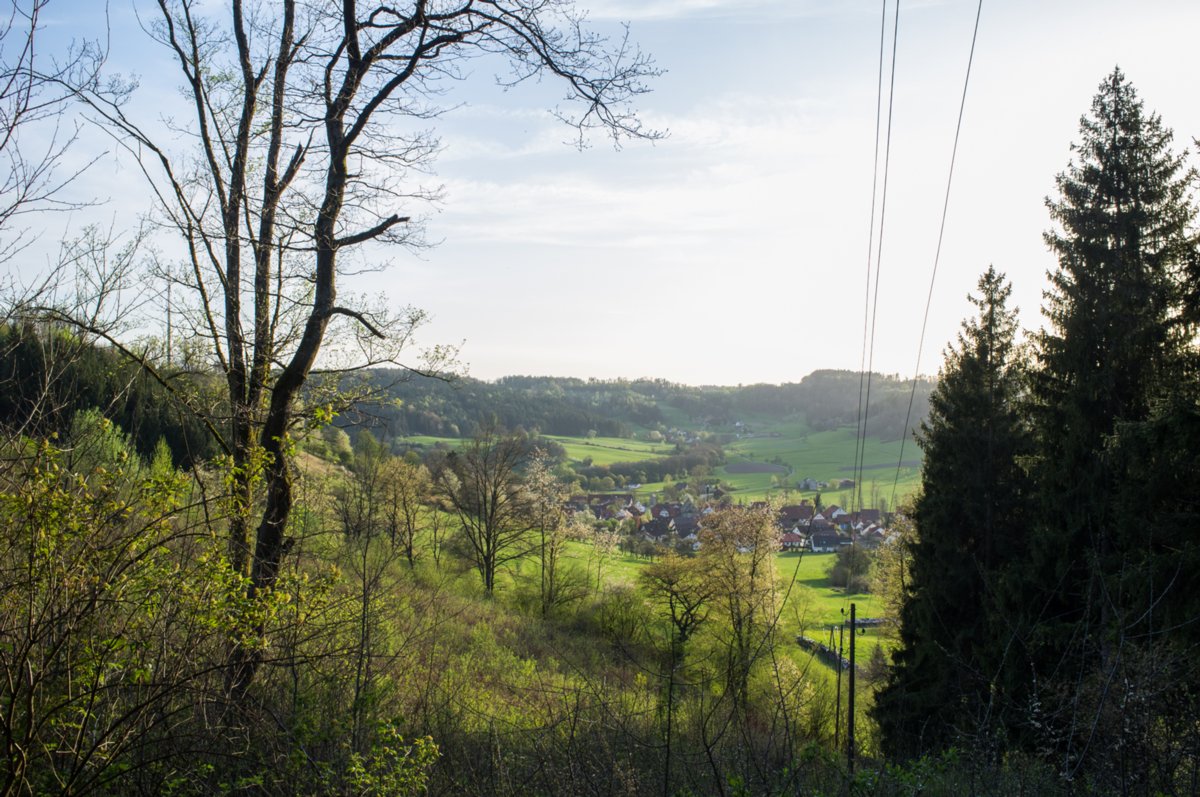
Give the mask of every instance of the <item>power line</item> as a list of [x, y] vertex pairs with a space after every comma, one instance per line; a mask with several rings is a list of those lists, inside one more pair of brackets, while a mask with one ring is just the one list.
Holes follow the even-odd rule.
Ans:
[[[855, 474], [855, 491], [858, 507], [861, 511], [863, 473], [865, 469], [865, 455], [873, 366], [874, 345], [878, 306], [878, 294], [887, 203], [887, 195], [890, 170], [890, 155], [892, 131], [898, 35], [899, 0], [896, 0], [893, 25], [893, 35], [887, 122], [884, 152], [884, 162], [879, 221], [879, 233], [876, 241], [874, 287], [869, 314], [870, 324], [865, 399], [860, 402], [860, 422], [859, 431], [860, 445], [855, 447], [862, 452], [857, 458]], [[886, 18], [886, 0], [884, 6]]]
[[899, 477], [902, 468], [904, 451], [913, 407], [927, 327], [928, 318], [941, 255], [955, 165], [966, 101], [980, 21], [983, 0], [978, 2], [967, 67], [964, 80], [951, 157], [935, 254], [923, 319], [911, 389], [901, 441], [900, 453], [895, 475], [891, 497], [891, 503], [894, 509]]
[[[866, 262], [863, 335], [862, 340], [862, 353], [860, 359], [860, 376], [857, 413], [856, 418], [856, 445], [853, 472], [857, 477], [865, 443], [861, 438], [864, 415], [863, 397], [865, 385], [865, 370], [868, 342], [868, 328], [870, 313], [872, 255], [874, 248], [875, 218], [877, 200], [882, 101], [883, 68], [885, 51], [886, 13], [887, 0], [883, 0], [881, 11], [880, 38], [878, 66], [873, 171], [868, 248], [868, 256]], [[856, 483], [858, 502], [861, 505], [861, 490]]]

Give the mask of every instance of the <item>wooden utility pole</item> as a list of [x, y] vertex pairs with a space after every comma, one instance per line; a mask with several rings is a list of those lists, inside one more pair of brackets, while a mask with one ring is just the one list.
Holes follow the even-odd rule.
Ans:
[[856, 669], [855, 650], [856, 628], [856, 603], [850, 603], [849, 630], [849, 669], [848, 702], [847, 751], [848, 770], [850, 775], [853, 776], [855, 764], [855, 683]]

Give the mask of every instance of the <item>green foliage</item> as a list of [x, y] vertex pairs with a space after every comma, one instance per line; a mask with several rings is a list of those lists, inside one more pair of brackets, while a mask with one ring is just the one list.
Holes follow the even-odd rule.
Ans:
[[6, 531], [0, 554], [0, 631], [6, 643], [0, 658], [0, 703], [7, 707], [0, 719], [6, 790], [90, 792], [136, 776], [172, 756], [170, 734], [188, 734], [190, 725], [162, 726], [159, 717], [190, 711], [193, 691], [204, 683], [210, 655], [219, 655], [229, 604], [220, 575], [228, 569], [212, 556], [209, 540], [190, 538], [176, 526], [175, 512], [184, 483], [172, 473], [160, 471], [142, 477], [108, 422], [82, 423], [78, 427], [103, 438], [86, 477], [67, 470], [65, 454], [44, 443], [0, 473], [0, 524]]
[[326, 444], [329, 456], [345, 465], [350, 465], [354, 454], [349, 436], [345, 430], [331, 424], [321, 428], [321, 438]]
[[860, 593], [870, 591], [871, 586], [870, 575], [873, 559], [871, 553], [860, 546], [852, 545], [842, 547], [836, 554], [828, 572], [830, 584], [850, 592]]
[[72, 419], [70, 431], [67, 437], [69, 456], [68, 466], [75, 472], [86, 475], [96, 472], [105, 472], [137, 467], [138, 461], [127, 436], [98, 410], [91, 408], [77, 412]]
[[374, 733], [369, 756], [352, 753], [347, 775], [347, 781], [354, 794], [366, 797], [400, 797], [425, 793], [429, 770], [437, 760], [439, 750], [428, 735], [407, 743], [394, 723], [384, 723]]

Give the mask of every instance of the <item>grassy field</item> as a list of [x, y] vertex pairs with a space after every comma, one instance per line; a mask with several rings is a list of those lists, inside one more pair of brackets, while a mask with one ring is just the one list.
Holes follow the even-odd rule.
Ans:
[[[792, 583], [781, 619], [781, 631], [790, 638], [802, 634], [824, 642], [829, 640], [829, 628], [840, 624], [849, 618], [850, 603], [856, 604], [857, 617], [864, 618], [877, 616], [881, 609], [878, 600], [866, 593], [847, 593], [830, 585], [827, 573], [833, 562], [835, 554], [780, 553], [777, 565], [779, 573], [785, 584]], [[886, 650], [891, 647], [891, 640], [882, 637], [877, 627], [865, 628], [857, 643], [865, 655], [878, 643]]]
[[[633, 439], [599, 437], [591, 438], [545, 435], [544, 439], [563, 445], [569, 460], [577, 463], [589, 458], [595, 465], [608, 465], [618, 462], [631, 462], [649, 459], [674, 453], [674, 445], [669, 443], [657, 443]], [[401, 438], [404, 443], [428, 447], [441, 443], [453, 448], [461, 447], [467, 441], [459, 438], [448, 438], [423, 435], [412, 435]]]
[[674, 452], [674, 445], [667, 443], [655, 443], [632, 439], [598, 437], [594, 438], [584, 438], [546, 435], [546, 439], [551, 440], [563, 446], [570, 460], [577, 463], [589, 458], [596, 465], [610, 465], [617, 462], [627, 462], [645, 460], [669, 454]]
[[[821, 493], [825, 503], [852, 504], [853, 494], [836, 486], [840, 480], [853, 478], [856, 453], [856, 432], [849, 428], [815, 432], [799, 421], [776, 423], [757, 421], [752, 424], [756, 434], [725, 446], [727, 464], [715, 473], [735, 490], [735, 498], [745, 501], [761, 500], [780, 491], [773, 482], [777, 473], [793, 484], [806, 477], [832, 485]], [[880, 498], [891, 508], [915, 492], [919, 484], [921, 452], [914, 441], [898, 441], [882, 442], [875, 438], [868, 438], [865, 450], [862, 495], [865, 506], [878, 507]], [[578, 464], [588, 459], [596, 466], [643, 460], [673, 453], [674, 445], [633, 439], [599, 437], [590, 438], [546, 435], [546, 439], [562, 445], [570, 461]], [[405, 442], [427, 446], [443, 443], [455, 448], [463, 444], [461, 439], [426, 436], [404, 437]], [[791, 472], [737, 472], [739, 466], [748, 463], [791, 467]], [[663, 484], [644, 484], [636, 491], [642, 499], [662, 490]], [[816, 491], [793, 491], [791, 496], [812, 498]]]
[[[792, 469], [789, 479], [792, 483], [807, 478], [831, 483], [831, 487], [822, 493], [826, 503], [837, 501], [841, 490], [835, 486], [840, 480], [853, 478], [856, 453], [856, 432], [849, 428], [814, 433], [800, 421], [773, 425], [755, 425], [755, 437], [744, 438], [726, 446], [727, 465], [719, 475], [737, 490], [739, 499], [758, 500], [767, 496], [772, 489], [773, 474], [769, 473], [729, 473], [728, 466], [747, 462], [768, 463], [780, 462]], [[921, 451], [912, 440], [902, 446], [901, 441], [882, 442], [868, 437], [864, 456], [863, 497], [865, 505], [874, 506], [873, 492], [888, 501], [889, 508], [895, 505], [892, 494], [895, 483], [895, 499], [902, 499], [912, 494], [919, 484]], [[799, 494], [811, 496], [811, 492]]]

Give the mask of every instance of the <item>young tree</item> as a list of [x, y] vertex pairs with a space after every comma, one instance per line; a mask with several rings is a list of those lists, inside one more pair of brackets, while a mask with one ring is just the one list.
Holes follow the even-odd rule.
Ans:
[[701, 546], [698, 558], [710, 581], [713, 602], [724, 621], [718, 635], [723, 649], [726, 693], [730, 698], [734, 716], [744, 718], [749, 696], [749, 683], [752, 669], [764, 654], [771, 641], [779, 611], [776, 575], [776, 555], [779, 549], [779, 536], [775, 526], [773, 510], [729, 509], [715, 511], [705, 519], [699, 535]]
[[[388, 456], [370, 433], [364, 430], [359, 433], [359, 443], [351, 458], [349, 471], [344, 482], [334, 490], [333, 510], [347, 539], [368, 539], [377, 536], [384, 529], [385, 495], [385, 472]], [[344, 430], [336, 429], [342, 436], [346, 436]]]
[[842, 547], [835, 553], [835, 559], [828, 571], [831, 586], [841, 587], [848, 593], [869, 591], [870, 585], [869, 575], [872, 567], [872, 555], [860, 545], [854, 544]]
[[532, 527], [538, 538], [540, 604], [542, 616], [547, 617], [554, 608], [581, 596], [581, 585], [572, 583], [562, 557], [568, 537], [566, 504], [569, 494], [565, 486], [551, 470], [548, 457], [540, 448], [532, 453], [524, 479], [524, 483]]
[[[472, 56], [499, 55], [512, 65], [510, 84], [546, 75], [560, 79], [579, 110], [560, 114], [580, 131], [598, 127], [618, 136], [649, 136], [629, 107], [654, 69], [626, 40], [613, 45], [586, 29], [570, 2], [420, 0], [404, 5], [349, 0], [335, 5], [284, 0], [267, 8], [234, 0], [222, 9], [196, 0], [158, 0], [158, 15], [146, 27], [177, 65], [193, 117], [182, 130], [197, 149], [183, 153], [128, 112], [126, 84], [95, 79], [72, 83], [76, 95], [137, 161], [157, 201], [159, 220], [181, 236], [185, 256], [169, 275], [183, 304], [176, 314], [193, 339], [203, 340], [225, 379], [225, 407], [206, 410], [192, 397], [190, 409], [203, 415], [228, 458], [234, 511], [228, 523], [230, 564], [255, 596], [272, 590], [287, 552], [293, 500], [288, 433], [329, 401], [313, 394], [310, 376], [317, 367], [360, 367], [399, 360], [401, 349], [425, 317], [411, 308], [396, 314], [339, 300], [339, 276], [354, 251], [370, 241], [411, 246], [420, 243], [405, 206], [430, 194], [408, 182], [435, 150], [429, 137], [400, 132], [441, 112], [435, 101]], [[250, 684], [262, 655], [245, 649], [235, 658], [230, 681], [235, 693]], [[434, 350], [424, 369], [442, 368], [447, 351]], [[109, 331], [91, 319], [72, 317], [72, 321], [101, 334]], [[147, 369], [156, 368], [151, 358], [137, 357]]]
[[908, 599], [912, 557], [912, 548], [916, 540], [912, 517], [912, 506], [904, 506], [891, 518], [889, 536], [875, 552], [871, 570], [870, 582], [872, 597], [880, 602], [875, 614], [885, 621], [880, 632], [898, 641], [899, 632], [903, 607]]
[[603, 574], [606, 563], [611, 559], [618, 549], [621, 543], [622, 537], [620, 526], [608, 526], [600, 524], [590, 524], [577, 516], [571, 520], [573, 525], [577, 528], [580, 539], [590, 539], [589, 562], [588, 570], [590, 581], [591, 564], [595, 564], [595, 593], [600, 593], [603, 588]]
[[1024, 365], [1016, 345], [1016, 310], [1007, 306], [1012, 287], [991, 266], [978, 281], [978, 295], [969, 297], [978, 314], [964, 323], [957, 345], [949, 350], [918, 440], [925, 454], [921, 491], [915, 503], [916, 542], [911, 544], [901, 611], [901, 643], [890, 679], [878, 696], [875, 712], [883, 734], [884, 749], [893, 755], [917, 755], [956, 743], [960, 734], [981, 730], [976, 723], [999, 721], [990, 713], [1001, 664], [1004, 629], [996, 596], [997, 584], [1008, 564], [1023, 553], [1028, 487], [1020, 462], [1030, 449], [1030, 437], [1020, 405]]
[[641, 583], [652, 600], [663, 605], [670, 624], [667, 670], [667, 685], [665, 705], [665, 746], [663, 795], [670, 794], [676, 686], [680, 669], [684, 662], [687, 643], [708, 617], [715, 585], [706, 577], [701, 560], [693, 558], [683, 558], [670, 552], [660, 560], [647, 566], [640, 574]]
[[[402, 550], [411, 569], [415, 567], [418, 555], [418, 542], [427, 531], [432, 532], [438, 522], [438, 510], [432, 505], [433, 493], [433, 481], [428, 469], [423, 465], [410, 463], [399, 457], [389, 457], [384, 466], [382, 490], [384, 523], [392, 545]], [[437, 539], [432, 541], [436, 558]]]

